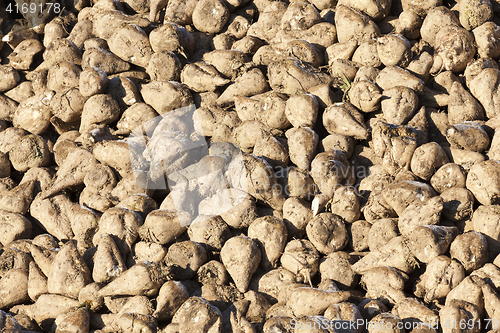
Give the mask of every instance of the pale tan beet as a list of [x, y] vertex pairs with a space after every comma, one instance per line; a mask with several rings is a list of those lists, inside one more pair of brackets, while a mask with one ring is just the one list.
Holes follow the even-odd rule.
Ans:
[[[5, 95], [5, 96], [1, 95], [0, 100], [0, 104], [2, 108], [2, 110], [0, 114], [0, 119], [5, 120], [11, 120], [15, 112], [18, 105], [18, 102], [15, 101]], [[33, 95], [32, 95], [27, 98], [32, 97], [33, 97]]]
[[399, 125], [404, 124], [413, 117], [414, 113], [417, 111], [418, 103], [418, 98], [415, 92], [410, 88], [402, 86], [397, 86], [384, 91], [381, 100], [381, 107], [385, 120], [389, 123]]
[[306, 226], [306, 231], [308, 238], [314, 245], [318, 251], [326, 255], [343, 249], [347, 245], [348, 239], [348, 235], [344, 220], [338, 216], [331, 213], [320, 213], [311, 219]]
[[472, 215], [474, 202], [474, 197], [472, 193], [468, 190], [463, 188], [452, 188], [440, 194], [443, 199], [443, 211], [442, 215], [449, 220], [457, 222], [468, 218]]
[[54, 323], [55, 326], [57, 326], [57, 331], [70, 330], [85, 330], [89, 329], [90, 321], [90, 310], [85, 307], [80, 308], [68, 313], [62, 314], [57, 317]]
[[221, 249], [221, 259], [228, 272], [233, 279], [239, 291], [243, 292], [247, 291], [252, 276], [256, 271], [261, 260], [261, 251], [256, 243], [248, 237], [242, 236], [235, 236], [237, 237], [230, 238]]
[[179, 59], [177, 55], [170, 51], [162, 51], [157, 53], [153, 53], [146, 69], [146, 72], [150, 77], [153, 81], [179, 81], [182, 67]]
[[223, 1], [219, 0], [202, 0], [197, 3], [194, 9], [192, 18], [194, 26], [200, 31], [208, 33], [216, 33], [220, 32], [228, 20], [229, 18], [229, 11], [227, 7]]
[[328, 75], [319, 71], [315, 68], [296, 59], [288, 58], [281, 61], [271, 64], [268, 70], [269, 84], [273, 90], [284, 93], [291, 94], [295, 94], [299, 92], [304, 92], [313, 87], [321, 84], [330, 83], [333, 79]]
[[487, 236], [488, 244], [489, 246], [490, 256], [496, 256], [500, 252], [498, 248], [498, 241], [500, 240], [499, 217], [499, 205], [486, 205], [484, 206], [479, 206], [472, 214], [472, 223], [474, 231], [482, 233]]
[[142, 262], [133, 266], [124, 272], [118, 277], [98, 291], [99, 295], [104, 296], [127, 295], [156, 295], [162, 284], [162, 279], [160, 275], [159, 267], [153, 263]]
[[187, 229], [186, 226], [181, 226], [177, 213], [174, 211], [161, 209], [159, 210], [155, 210], [149, 213], [146, 218], [144, 223], [139, 230], [139, 234], [141, 239], [154, 242], [160, 244], [164, 244], [171, 243]]
[[253, 221], [248, 228], [248, 237], [252, 238], [257, 243], [261, 249], [262, 257], [261, 263], [266, 270], [277, 267], [278, 261], [285, 247], [287, 238], [287, 229], [285, 223], [281, 220], [275, 217], [265, 216], [264, 217], [258, 218]]
[[110, 234], [123, 255], [129, 252], [133, 243], [137, 240], [139, 227], [142, 225], [143, 221], [140, 215], [134, 212], [118, 207], [113, 207], [115, 208], [108, 209], [101, 217], [99, 221], [99, 228], [93, 238], [93, 242], [96, 247], [99, 244], [102, 234]]
[[368, 249], [368, 245], [367, 240], [369, 231], [371, 227], [371, 223], [365, 220], [359, 220], [354, 222], [350, 225], [349, 229], [351, 233], [351, 237], [349, 243], [356, 252], [360, 252]]
[[56, 130], [62, 132], [68, 129], [72, 129], [76, 128], [76, 122], [80, 120], [85, 104], [88, 98], [82, 95], [78, 87], [73, 87], [61, 93], [56, 94], [50, 102], [53, 116], [50, 120], [51, 124], [55, 126]]
[[498, 96], [496, 84], [500, 78], [500, 71], [496, 68], [486, 68], [481, 71], [470, 81], [469, 86], [471, 94], [480, 102], [484, 109], [487, 117], [491, 118], [495, 117], [498, 113], [495, 107], [496, 103], [497, 105]]
[[313, 197], [318, 191], [318, 187], [314, 182], [311, 175], [307, 172], [299, 170], [296, 168], [292, 168], [288, 173], [286, 188], [289, 192], [289, 196], [298, 198], [303, 199], [309, 199]]
[[482, 310], [484, 307], [484, 300], [481, 287], [485, 283], [482, 279], [476, 276], [467, 276], [453, 289], [449, 292], [446, 298], [445, 305], [449, 305], [455, 302], [459, 301], [459, 302], [463, 301], [472, 305], [478, 308], [478, 310]]
[[28, 210], [33, 199], [35, 195], [35, 181], [30, 181], [16, 186], [13, 184], [11, 190], [3, 192], [0, 198], [0, 209], [14, 213], [25, 214]]
[[333, 87], [341, 88], [345, 84], [346, 80], [350, 82], [354, 80], [360, 65], [354, 61], [342, 59], [334, 59], [329, 66], [329, 75], [333, 78], [332, 83]]
[[54, 97], [54, 92], [50, 91], [46, 91], [29, 98], [21, 103], [20, 104], [12, 116], [12, 121], [14, 126], [19, 127], [34, 134], [41, 134], [46, 131], [50, 124], [50, 108], [49, 106], [51, 101]]
[[158, 123], [155, 121], [149, 122], [159, 116], [158, 114], [154, 109], [148, 105], [144, 103], [135, 103], [124, 111], [121, 116], [116, 126], [117, 128], [118, 134], [129, 134], [133, 131], [140, 126], [144, 126], [146, 131], [147, 132], [152, 131], [154, 126]]
[[203, 92], [215, 90], [217, 86], [222, 86], [229, 83], [230, 81], [220, 76], [219, 72], [212, 66], [204, 62], [196, 62], [198, 63], [189, 64], [185, 66], [182, 70], [181, 75], [181, 82], [185, 84], [192, 90], [198, 92]]
[[51, 325], [57, 316], [73, 308], [75, 308], [79, 305], [78, 300], [55, 294], [44, 294], [39, 297], [33, 306], [32, 313], [32, 317], [39, 323], [41, 323], [42, 328], [49, 329]]
[[[473, 276], [477, 276], [481, 278], [487, 283], [491, 286], [495, 288], [498, 284], [499, 280], [498, 279], [499, 268], [495, 264], [487, 263], [481, 268], [470, 274]], [[496, 262], [498, 261], [493, 261]]]
[[289, 197], [285, 202], [283, 206], [283, 220], [286, 225], [289, 236], [300, 235], [304, 233], [307, 224], [312, 217], [312, 212], [310, 208], [310, 204], [303, 200], [295, 197]]
[[376, 77], [376, 82], [383, 90], [387, 90], [397, 86], [404, 86], [411, 89], [416, 92], [421, 92], [424, 86], [422, 80], [413, 75], [408, 71], [396, 66], [389, 66], [380, 71]]
[[459, 261], [464, 267], [467, 273], [480, 268], [484, 266], [488, 260], [488, 245], [486, 237], [482, 234], [477, 232], [467, 232], [456, 237], [450, 246], [450, 257]]
[[103, 234], [97, 245], [97, 249], [94, 256], [92, 271], [92, 278], [94, 282], [101, 283], [108, 283], [124, 272], [127, 268], [119, 250], [111, 235]]
[[[474, 39], [472, 34], [466, 30], [458, 26], [452, 26], [447, 26], [437, 32], [435, 39], [436, 54], [443, 60], [443, 69], [450, 70], [455, 73], [463, 70], [466, 68], [467, 64], [473, 57], [476, 51]], [[457, 45], [456, 47], [457, 42], [463, 45], [465, 51], [457, 53]]]
[[312, 243], [307, 240], [297, 239], [289, 242], [286, 246], [283, 254], [280, 260], [283, 268], [284, 268], [296, 275], [296, 281], [299, 283], [306, 282], [310, 283], [313, 276], [318, 272], [319, 260], [319, 256], [318, 252]]
[[32, 225], [30, 221], [20, 214], [12, 213], [6, 211], [0, 210], [0, 243], [5, 246], [18, 239], [26, 238], [30, 238], [31, 234]]
[[365, 139], [368, 135], [368, 131], [364, 123], [363, 116], [349, 103], [335, 103], [327, 108], [323, 114], [323, 122], [325, 127], [330, 134], [337, 134], [349, 136], [359, 139]]
[[333, 303], [339, 303], [345, 301], [349, 298], [350, 294], [351, 293], [343, 291], [335, 292], [329, 292], [313, 288], [295, 288], [287, 301], [287, 305], [292, 309], [294, 315], [299, 316], [307, 315], [309, 316], [320, 315]]
[[363, 317], [364, 318], [371, 319], [383, 312], [388, 312], [387, 306], [380, 300], [374, 299], [366, 299], [359, 304], [359, 309]]
[[13, 51], [9, 56], [10, 64], [14, 69], [19, 70], [29, 70], [33, 63], [35, 59], [34, 58], [44, 50], [42, 43], [35, 39], [26, 39], [21, 42], [17, 45]]
[[324, 151], [332, 150], [337, 149], [335, 150], [340, 150], [344, 152], [347, 158], [351, 158], [354, 152], [355, 141], [352, 137], [338, 134], [330, 134], [325, 137], [320, 143], [320, 147], [322, 147]]
[[122, 111], [126, 108], [142, 101], [140, 96], [136, 85], [130, 78], [118, 76], [110, 79], [107, 87], [107, 91], [120, 106]]
[[397, 66], [406, 67], [410, 61], [412, 56], [410, 48], [410, 44], [408, 40], [404, 37], [399, 35], [390, 35], [383, 36], [377, 39], [377, 52], [381, 62], [386, 66]]
[[331, 150], [326, 152], [318, 154], [311, 163], [311, 169], [310, 173], [315, 182], [318, 186], [319, 190], [330, 198], [333, 196], [335, 189], [338, 185], [353, 185], [355, 180], [354, 170], [350, 165], [344, 153], [338, 150]]
[[483, 58], [493, 58], [497, 57], [500, 50], [499, 49], [497, 43], [489, 43], [489, 38], [496, 36], [500, 32], [497, 25], [492, 22], [486, 22], [472, 30], [475, 38], [478, 49], [478, 54]]
[[[185, 86], [176, 82], [171, 82], [153, 81], [140, 87], [140, 92], [144, 101], [155, 109], [155, 111], [161, 114], [186, 106], [192, 104], [192, 98], [191, 94]], [[156, 98], [161, 91], [161, 93], [163, 98]]]
[[19, 269], [12, 269], [5, 273], [0, 280], [0, 285], [1, 289], [0, 294], [0, 309], [7, 309], [11, 307], [25, 302], [29, 300], [28, 291], [28, 274], [26, 271]]
[[279, 297], [287, 288], [295, 283], [295, 275], [287, 269], [281, 268], [271, 270], [264, 274], [253, 278], [251, 282], [251, 288], [256, 290], [264, 295], [267, 299], [271, 301], [276, 302]]
[[393, 309], [393, 313], [397, 314], [403, 321], [407, 320], [415, 324], [420, 323], [424, 329], [433, 324], [438, 324], [439, 316], [420, 301], [414, 298], [408, 298], [397, 303]]
[[355, 286], [358, 281], [356, 274], [352, 269], [351, 266], [352, 259], [350, 255], [345, 252], [341, 251], [337, 251], [321, 259], [319, 266], [319, 271], [321, 275], [323, 281], [329, 279], [335, 282], [340, 288], [345, 289], [349, 289]]
[[222, 315], [220, 310], [206, 301], [206, 300], [200, 297], [193, 296], [188, 299], [180, 309], [175, 314], [172, 319], [172, 323], [178, 324], [179, 328], [177, 332], [182, 333], [186, 333], [192, 331], [204, 331], [204, 330], [216, 332], [222, 331]]
[[331, 63], [336, 59], [350, 59], [357, 47], [357, 42], [353, 40], [348, 42], [340, 42], [333, 44], [326, 48], [325, 53], [325, 62]]
[[[51, 265], [55, 256], [57, 253], [53, 250], [51, 250], [41, 245], [32, 244], [30, 247], [30, 253], [34, 260], [34, 261], [46, 279], [50, 272]], [[52, 244], [50, 245], [59, 246], [56, 244]], [[50, 247], [53, 249], [55, 248]]]
[[162, 286], [159, 291], [157, 299], [157, 307], [153, 315], [159, 320], [167, 320], [172, 318], [176, 312], [180, 307], [189, 297], [188, 292], [186, 288], [181, 282], [177, 281], [166, 281]]
[[294, 127], [308, 127], [312, 128], [316, 122], [317, 117], [318, 113], [318, 102], [317, 98], [313, 95], [309, 94], [305, 94], [297, 96], [293, 96], [287, 100], [287, 106], [285, 110], [286, 117]]
[[452, 147], [460, 149], [464, 149], [470, 151], [478, 152], [482, 152], [489, 146], [490, 142], [488, 135], [484, 129], [476, 122], [464, 122], [449, 127], [446, 132], [447, 140], [451, 143]]
[[466, 177], [462, 168], [458, 165], [454, 163], [447, 163], [439, 168], [430, 179], [430, 183], [437, 192], [442, 193], [446, 190], [452, 188], [464, 188], [466, 181]]
[[277, 33], [276, 37], [281, 37], [286, 36], [299, 39], [302, 39], [313, 45], [317, 50], [321, 52], [336, 42], [337, 32], [336, 27], [332, 23], [328, 22], [321, 22], [315, 24], [307, 30], [282, 30]]
[[19, 74], [12, 66], [2, 65], [0, 68], [0, 74], [2, 78], [2, 83], [0, 86], [0, 92], [4, 92], [11, 89], [15, 87], [20, 80], [20, 78]]
[[351, 266], [353, 271], [359, 274], [364, 274], [372, 269], [379, 267], [384, 267], [386, 266], [395, 268], [402, 272], [409, 273], [415, 269], [417, 262], [408, 245], [406, 239], [401, 236], [393, 238], [388, 242], [375, 251], [372, 251]]
[[[381, 313], [372, 318], [368, 324], [367, 323], [369, 333], [374, 333], [378, 332], [385, 331], [396, 333], [402, 332], [404, 331], [403, 324], [404, 324], [402, 320], [397, 314], [393, 313]], [[383, 327], [389, 327], [387, 328], [381, 328]]]
[[474, 97], [467, 91], [464, 88], [459, 82], [455, 82], [451, 87], [449, 94], [450, 94], [450, 101], [448, 105], [448, 120], [451, 126], [466, 121], [484, 120], [484, 109]]
[[266, 137], [262, 137], [257, 140], [254, 146], [253, 155], [264, 157], [270, 165], [275, 166], [281, 166], [283, 167], [287, 165], [289, 161], [289, 149], [282, 143], [283, 142], [272, 136]]
[[78, 87], [79, 83], [79, 77], [81, 73], [81, 69], [73, 63], [69, 62], [61, 62], [50, 68], [47, 75], [47, 88], [56, 91], [56, 93], [61, 93], [70, 88]]
[[433, 8], [430, 5], [426, 11], [428, 15], [425, 18], [422, 24], [421, 30], [421, 34], [422, 38], [432, 46], [434, 46], [436, 36], [438, 32], [442, 29], [447, 26], [459, 26], [459, 21], [457, 17], [447, 8], [441, 5], [440, 1], [438, 6]]
[[187, 232], [190, 240], [202, 244], [209, 250], [216, 251], [221, 249], [224, 244], [230, 237], [230, 232], [229, 227], [219, 215], [211, 216], [203, 215], [199, 215], [190, 225]]
[[475, 164], [470, 170], [467, 176], [466, 187], [473, 193], [475, 197], [481, 204], [485, 205], [498, 204], [498, 195], [500, 192], [500, 162], [493, 160], [489, 160], [484, 162]]
[[82, 69], [85, 70], [93, 67], [102, 69], [105, 73], [109, 75], [117, 73], [124, 72], [130, 69], [130, 65], [128, 62], [121, 59], [116, 55], [112, 53], [105, 49], [98, 47], [90, 47], [85, 50], [82, 56]]
[[406, 207], [399, 216], [398, 225], [398, 229], [402, 235], [407, 235], [414, 229], [419, 226], [426, 225], [435, 225], [439, 223], [442, 214], [446, 213], [445, 209], [447, 203], [446, 199], [439, 196], [431, 198], [424, 202], [416, 202]]
[[86, 19], [82, 19], [76, 23], [71, 32], [68, 36], [68, 39], [74, 43], [78, 48], [83, 48], [86, 40], [92, 38], [93, 36], [92, 32], [93, 26], [91, 21]]
[[485, 301], [485, 311], [489, 318], [490, 318], [495, 321], [499, 320], [500, 316], [499, 309], [498, 311], [500, 304], [500, 299], [495, 291], [490, 285], [486, 284], [485, 283], [482, 287], [483, 296]]
[[385, 188], [382, 192], [385, 200], [394, 210], [399, 216], [411, 203], [422, 202], [436, 195], [434, 191], [428, 184], [415, 181], [406, 181], [396, 182]]
[[408, 277], [406, 274], [391, 267], [378, 267], [369, 270], [362, 275], [361, 281], [364, 285], [367, 292], [367, 296], [371, 298], [380, 298], [390, 304], [394, 304], [406, 298], [404, 291], [403, 293], [404, 284]]
[[446, 147], [445, 146], [445, 150], [450, 158], [450, 161], [457, 164], [467, 171], [469, 171], [475, 164], [479, 164], [486, 160], [486, 156], [480, 153], [476, 152], [459, 149]]
[[380, 107], [380, 100], [382, 99], [382, 95], [379, 89], [372, 81], [366, 80], [361, 80], [354, 83], [348, 93], [351, 103], [362, 111], [365, 112], [372, 112], [378, 110]]
[[257, 22], [253, 23], [248, 30], [247, 35], [255, 36], [264, 40], [269, 41], [276, 36], [276, 35], [281, 29], [282, 18], [288, 7], [284, 3], [274, 2], [270, 2], [262, 11]]
[[391, 175], [395, 175], [399, 170], [408, 170], [411, 162], [412, 157], [417, 145], [417, 134], [415, 130], [407, 126], [393, 126], [381, 121], [376, 121], [372, 128], [372, 134], [373, 148], [377, 156], [382, 159], [382, 165], [387, 172]]
[[[166, 22], [173, 22], [180, 25], [192, 24], [192, 17], [197, 1], [187, 0], [189, 1], [171, 1], [165, 2], [166, 8], [165, 19]], [[159, 2], [162, 4], [164, 2]]]
[[132, 252], [133, 258], [131, 259], [129, 255], [127, 258], [127, 265], [131, 266], [142, 261], [154, 262], [155, 263], [160, 264], [165, 257], [168, 252], [164, 246], [154, 243], [150, 242], [140, 241], [133, 245]]
[[443, 254], [447, 251], [449, 246], [458, 233], [458, 229], [455, 227], [448, 227], [436, 225], [428, 226], [427, 225], [417, 227], [410, 232], [408, 236], [408, 245], [411, 250], [413, 255], [421, 262], [428, 263], [438, 256]]
[[83, 149], [76, 149], [71, 152], [60, 167], [56, 175], [56, 178], [52, 187], [43, 193], [43, 197], [48, 197], [61, 191], [71, 186], [82, 184], [85, 176], [92, 167], [97, 164], [97, 161], [90, 152]]
[[48, 293], [47, 284], [47, 278], [34, 261], [30, 263], [28, 275], [28, 296], [32, 301], [36, 301], [40, 295]]
[[307, 128], [295, 128], [288, 130], [285, 134], [288, 140], [288, 148], [290, 156], [290, 161], [296, 165], [297, 165], [299, 169], [306, 170], [308, 169], [316, 151], [316, 148], [318, 144], [319, 138], [317, 134], [314, 130]]
[[359, 219], [361, 212], [361, 197], [354, 187], [348, 186], [338, 187], [335, 192], [332, 200], [328, 203], [329, 209], [332, 213], [337, 215], [343, 218], [347, 223], [351, 223]]
[[[337, 8], [335, 19], [335, 25], [337, 29], [338, 40], [340, 43], [344, 43], [354, 39], [358, 41], [365, 41], [380, 35], [380, 30], [376, 24], [367, 16], [356, 10], [342, 5]], [[353, 20], [357, 24], [352, 24]]]
[[498, 160], [499, 156], [499, 154], [500, 134], [497, 134], [496, 131], [491, 140], [491, 143], [490, 148], [487, 155], [488, 155], [489, 159], [493, 159]]
[[[132, 173], [131, 156], [130, 157], [131, 146], [128, 142], [115, 140], [101, 140], [93, 148], [93, 154], [99, 162], [110, 167], [119, 174], [124, 177]], [[138, 160], [136, 163], [145, 163], [135, 155]], [[138, 187], [140, 187], [140, 182]], [[143, 188], [147, 186], [142, 186]]]
[[234, 99], [236, 95], [245, 96], [251, 96], [265, 92], [269, 90], [269, 86], [263, 74], [257, 67], [251, 70], [240, 76], [229, 86], [226, 89], [216, 101], [217, 105], [226, 106], [234, 103]]
[[196, 276], [197, 272], [208, 260], [208, 255], [206, 250], [201, 244], [191, 241], [181, 241], [170, 246], [166, 255], [163, 260], [169, 268], [171, 274], [175, 279], [184, 280], [190, 279]]
[[76, 46], [73, 42], [66, 38], [57, 38], [48, 45], [43, 53], [43, 57], [45, 61], [48, 65], [53, 65], [63, 61], [69, 61], [74, 63], [77, 65], [81, 64], [82, 53]]
[[[140, 17], [127, 15], [117, 8], [115, 3], [111, 3], [112, 8], [104, 8], [98, 11], [94, 14], [93, 25], [93, 34], [97, 37], [108, 40], [122, 25], [136, 25], [141, 28], [145, 28], [150, 23], [147, 19]], [[103, 5], [104, 7], [107, 2], [104, 1], [99, 3]]]
[[120, 107], [116, 100], [112, 96], [108, 94], [98, 94], [89, 98], [85, 103], [81, 117], [80, 133], [83, 133], [88, 130], [89, 127], [94, 124], [108, 124], [114, 121], [119, 118], [120, 112]]
[[59, 251], [52, 263], [49, 274], [47, 277], [47, 289], [49, 293], [58, 294], [69, 297], [77, 298], [80, 291], [85, 285], [91, 283], [91, 272], [78, 251], [78, 250], [74, 241], [68, 241]]
[[46, 141], [39, 135], [32, 134], [25, 136], [19, 141], [15, 143], [9, 153], [9, 159], [15, 170], [25, 172], [30, 168], [47, 166], [50, 161], [50, 152]]
[[425, 180], [429, 180], [440, 167], [450, 162], [445, 152], [440, 145], [434, 142], [430, 142], [419, 147], [415, 149], [411, 161], [411, 169], [414, 174], [419, 177]]
[[252, 153], [252, 148], [255, 146], [256, 142], [269, 136], [270, 132], [271, 132], [269, 128], [261, 122], [257, 120], [250, 120], [244, 122], [233, 131], [233, 142], [243, 151], [248, 153]]
[[371, 227], [368, 233], [368, 238], [367, 240], [368, 246], [371, 252], [374, 252], [378, 250], [386, 244], [392, 239], [398, 236], [398, 222], [394, 219], [381, 219], [374, 222]]
[[[274, 129], [284, 130], [290, 127], [290, 123], [286, 116], [286, 108], [287, 96], [283, 94], [272, 91], [261, 94], [252, 96], [252, 100], [253, 99], [260, 101], [258, 108], [260, 107], [253, 116], [264, 124]], [[251, 112], [250, 110], [247, 112]], [[236, 97], [235, 100], [236, 103]]]
[[243, 154], [243, 159], [244, 165], [237, 163], [231, 164], [228, 171], [231, 177], [231, 184], [234, 188], [246, 191], [256, 199], [262, 200], [275, 209], [281, 209], [285, 200], [284, 194], [278, 185], [276, 176], [268, 163], [264, 160], [249, 154]]
[[362, 66], [379, 67], [383, 65], [377, 52], [377, 42], [374, 40], [368, 40], [360, 44], [352, 56], [352, 61], [361, 64]]

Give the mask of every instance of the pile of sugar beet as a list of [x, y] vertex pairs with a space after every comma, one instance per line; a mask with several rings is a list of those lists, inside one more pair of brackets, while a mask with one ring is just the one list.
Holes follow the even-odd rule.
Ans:
[[35, 332], [292, 333], [459, 333], [500, 332], [500, 130], [500, 69], [500, 0], [305, 0], [295, 1], [253, 0], [65, 0], [61, 3], [33, 0], [28, 3], [0, 0], [0, 332]]

